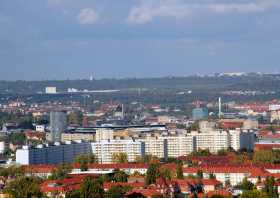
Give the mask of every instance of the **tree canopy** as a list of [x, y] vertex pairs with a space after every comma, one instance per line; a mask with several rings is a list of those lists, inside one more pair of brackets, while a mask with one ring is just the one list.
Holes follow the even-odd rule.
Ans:
[[39, 198], [43, 197], [43, 193], [40, 191], [40, 187], [39, 185], [41, 182], [41, 180], [37, 178], [33, 177], [17, 177], [14, 181], [10, 182], [5, 189], [6, 192], [13, 198], [30, 198], [34, 197]]

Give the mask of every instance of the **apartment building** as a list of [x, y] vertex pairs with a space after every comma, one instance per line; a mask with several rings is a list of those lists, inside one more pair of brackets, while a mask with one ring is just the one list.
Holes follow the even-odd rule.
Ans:
[[231, 148], [232, 148], [237, 151], [241, 149], [251, 150], [251, 152], [254, 148], [255, 139], [255, 134], [253, 130], [229, 130], [230, 140], [230, 144]]
[[167, 148], [167, 156], [170, 157], [175, 157], [184, 156], [191, 153], [192, 152], [196, 149], [196, 137], [190, 136], [169, 136], [167, 137], [160, 137], [160, 139], [162, 139], [166, 140]]
[[38, 146], [34, 148], [27, 146], [23, 146], [22, 149], [17, 149], [16, 154], [16, 163], [23, 165], [36, 164], [52, 164], [71, 163], [73, 162], [76, 156], [83, 154], [88, 154], [92, 153], [91, 146], [92, 145], [88, 142], [84, 142], [80, 141], [76, 142], [71, 142], [69, 141], [64, 144], [57, 142], [52, 145], [38, 145]]
[[82, 133], [78, 132], [64, 132], [66, 133], [62, 133], [61, 138], [61, 140], [62, 142], [71, 141], [83, 140], [86, 141], [94, 141], [95, 139], [95, 134], [91, 132], [87, 133], [83, 132]]
[[196, 137], [196, 148], [199, 149], [208, 149], [212, 153], [216, 153], [220, 150], [223, 149], [227, 149], [230, 147], [237, 151], [238, 150], [242, 149], [253, 150], [254, 147], [255, 137], [254, 131], [250, 130], [246, 130], [236, 129], [237, 130], [221, 131], [217, 131], [213, 130], [206, 132], [200, 132], [194, 131], [190, 133], [191, 136]]
[[126, 153], [128, 158], [129, 163], [130, 162], [134, 162], [137, 156], [143, 156], [145, 153], [145, 146], [142, 142], [138, 141], [130, 140], [102, 140], [100, 141], [91, 143], [93, 155], [94, 153], [98, 158], [98, 162], [104, 164], [108, 164], [113, 163], [113, 162], [112, 158], [114, 153]]
[[103, 128], [105, 129], [97, 129], [96, 132], [95, 138], [98, 143], [98, 141], [107, 140], [113, 140], [114, 136], [113, 138], [114, 131], [111, 129], [107, 129]]
[[144, 139], [139, 139], [139, 141], [143, 142], [145, 146], [145, 154], [151, 155], [155, 156], [159, 158], [166, 158], [168, 157], [167, 150], [167, 140], [156, 136], [157, 137], [147, 137]]
[[159, 157], [157, 158], [162, 158], [175, 157], [184, 156], [191, 153], [192, 152], [196, 149], [196, 137], [190, 136], [186, 136], [180, 135], [182, 136], [159, 136], [153, 137], [149, 136], [145, 139], [143, 139], [139, 140], [145, 143], [145, 153], [151, 155]]
[[212, 153], [216, 153], [220, 150], [223, 149], [227, 149], [230, 145], [230, 141], [229, 134], [225, 131], [218, 131], [202, 132], [193, 131], [190, 135], [194, 137], [196, 137], [196, 145], [197, 149], [210, 149], [208, 150]]

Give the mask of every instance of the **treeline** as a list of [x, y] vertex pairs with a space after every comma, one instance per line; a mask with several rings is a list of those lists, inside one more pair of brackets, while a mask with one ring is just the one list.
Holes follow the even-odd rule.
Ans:
[[279, 89], [280, 87], [279, 80], [280, 82], [279, 76], [275, 75], [251, 75], [247, 76], [224, 76], [202, 77], [197, 76], [181, 77], [146, 78], [138, 79], [134, 78], [116, 79], [86, 80], [71, 80], [49, 81], [0, 81], [0, 92], [4, 93], [31, 94], [39, 92], [44, 92], [45, 87], [50, 86], [56, 86], [60, 92], [67, 91], [68, 88], [74, 88], [82, 90], [86, 89], [91, 90], [114, 89], [129, 89], [146, 88], [150, 89], [154, 88], [163, 89], [179, 89], [202, 90], [221, 90], [234, 89], [238, 90], [242, 89], [246, 90], [251, 89], [264, 90]]

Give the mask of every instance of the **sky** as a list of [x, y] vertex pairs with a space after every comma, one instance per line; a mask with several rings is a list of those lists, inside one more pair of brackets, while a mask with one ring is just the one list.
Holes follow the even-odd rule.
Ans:
[[95, 78], [107, 78], [179, 76], [198, 74], [210, 74], [218, 72], [257, 72], [274, 73], [280, 71], [280, 0], [0, 0], [0, 80], [48, 80], [89, 78], [92, 74]]

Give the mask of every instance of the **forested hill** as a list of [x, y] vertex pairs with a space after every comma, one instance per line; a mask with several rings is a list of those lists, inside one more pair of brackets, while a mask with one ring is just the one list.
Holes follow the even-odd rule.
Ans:
[[147, 78], [138, 79], [134, 78], [116, 79], [86, 80], [72, 80], [50, 81], [0, 81], [0, 93], [5, 94], [32, 94], [42, 92], [44, 92], [46, 86], [55, 86], [59, 92], [66, 92], [68, 88], [73, 88], [81, 90], [87, 89], [88, 90], [109, 90], [115, 89], [122, 90], [143, 88], [148, 89], [165, 89], [188, 90], [214, 91], [235, 90], [249, 90], [272, 91], [280, 91], [280, 75], [255, 75], [248, 75], [250, 74], [242, 76], [223, 76], [201, 77], [196, 76], [182, 77]]

